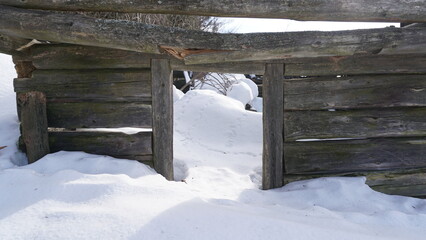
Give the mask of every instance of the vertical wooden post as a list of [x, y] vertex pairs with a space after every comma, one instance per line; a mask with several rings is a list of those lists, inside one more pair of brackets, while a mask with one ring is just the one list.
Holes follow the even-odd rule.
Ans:
[[152, 100], [153, 120], [153, 148], [154, 166], [155, 170], [169, 180], [173, 180], [173, 103], [173, 83], [172, 72], [169, 60], [167, 59], [151, 59]]
[[18, 93], [18, 103], [20, 107], [20, 114], [22, 134], [22, 138], [25, 145], [27, 155], [29, 163], [33, 163], [47, 154], [50, 153], [48, 138], [48, 127], [46, 109], [46, 98], [44, 94], [40, 92], [28, 92], [26, 93]]
[[264, 190], [283, 186], [283, 136], [283, 124], [284, 118], [283, 114], [284, 108], [284, 64], [266, 64], [263, 82], [263, 171], [262, 186]]

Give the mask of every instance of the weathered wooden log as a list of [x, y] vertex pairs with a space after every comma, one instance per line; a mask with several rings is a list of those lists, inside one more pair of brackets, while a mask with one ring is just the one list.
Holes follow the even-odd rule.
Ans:
[[301, 139], [318, 139], [341, 138], [357, 138], [380, 137], [417, 136], [426, 136], [426, 108], [422, 107], [414, 108], [390, 108], [361, 110], [339, 111], [286, 111], [284, 114], [285, 123], [284, 127], [285, 131], [285, 141], [291, 141]]
[[379, 0], [375, 1], [363, 0], [335, 0], [299, 1], [283, 0], [279, 1], [257, 0], [235, 1], [230, 0], [202, 1], [191, 0], [181, 1], [170, 0], [154, 1], [127, 1], [105, 0], [93, 1], [47, 0], [0, 0], [0, 4], [28, 8], [48, 9], [53, 10], [84, 11], [138, 12], [139, 13], [153, 13], [214, 16], [227, 17], [236, 17], [281, 18], [308, 21], [316, 20], [325, 21], [369, 21], [392, 22], [422, 22], [426, 21], [425, 1]]
[[61, 13], [39, 10], [27, 10], [4, 6], [0, 5], [0, 33], [18, 37], [84, 45], [105, 47], [150, 53], [160, 53], [160, 46], [165, 47], [173, 47], [194, 49], [232, 49], [233, 42], [232, 39], [236, 36], [197, 31], [193, 31], [167, 27], [150, 25], [134, 22], [102, 19], [98, 19], [69, 13]]
[[17, 97], [20, 108], [20, 114], [22, 137], [25, 147], [28, 160], [28, 163], [32, 163], [36, 161], [44, 156], [50, 152], [48, 140], [48, 128], [46, 110], [46, 99], [44, 94], [40, 92], [27, 92], [25, 93], [19, 93]]
[[281, 187], [283, 184], [283, 109], [283, 92], [284, 64], [266, 64], [263, 85], [263, 158], [262, 185], [263, 189], [268, 189]]
[[117, 102], [73, 102], [69, 103], [53, 102], [47, 103], [47, 114], [49, 127], [73, 129], [74, 128], [114, 128], [125, 127], [148, 128], [152, 127], [152, 111], [150, 103], [139, 103]]
[[15, 92], [36, 91], [43, 91], [46, 95], [48, 102], [71, 102], [75, 101], [79, 102], [83, 101], [87, 102], [91, 101], [102, 102], [151, 102], [151, 73], [149, 69], [96, 69], [94, 70], [38, 70], [34, 71], [31, 78], [18, 78], [14, 80]]
[[[231, 51], [209, 52], [189, 55], [184, 58], [187, 65], [192, 64], [220, 63], [227, 62], [276, 60], [279, 59], [330, 56], [349, 56], [359, 54], [375, 55], [421, 53], [425, 53], [426, 45], [426, 28], [385, 28], [383, 29], [355, 30], [328, 32], [296, 32], [261, 34], [246, 34], [238, 38], [237, 45], [244, 46], [244, 49], [239, 49], [235, 51]], [[405, 32], [405, 30], [410, 29], [413, 31]]]
[[358, 172], [354, 172], [327, 174], [287, 174], [286, 183], [303, 180], [321, 177], [334, 177], [338, 176], [345, 177], [366, 176], [366, 183], [374, 190], [388, 194], [400, 195], [425, 198], [426, 196], [426, 168], [416, 168], [414, 169], [401, 169], [389, 171]]
[[378, 108], [385, 107], [412, 106], [426, 106], [426, 75], [362, 75], [360, 76], [324, 77], [301, 78], [286, 80], [284, 84], [285, 86], [284, 101], [286, 110], [307, 110], [330, 109]]
[[13, 37], [2, 34], [0, 34], [0, 53], [11, 55], [17, 55], [21, 54], [17, 49], [28, 43], [31, 40], [29, 40], [18, 38]]
[[51, 131], [49, 134], [49, 141], [51, 152], [62, 151], [83, 151], [88, 153], [106, 155], [112, 156], [118, 158], [123, 158], [127, 159], [138, 160], [145, 163], [145, 161], [152, 161], [152, 132], [140, 132], [132, 135], [116, 132], [92, 132], [70, 131]]
[[356, 54], [383, 54], [426, 53], [426, 28], [395, 28], [326, 32], [263, 33], [241, 34], [222, 34], [187, 30], [149, 25], [133, 22], [99, 19], [64, 13], [53, 13], [48, 11], [19, 9], [0, 5], [0, 32], [15, 36], [82, 45], [97, 46], [151, 53], [161, 53], [160, 49], [176, 52], [177, 57], [185, 57], [186, 63], [191, 64], [210, 63], [255, 60], [266, 60], [296, 57], [345, 56]]
[[[169, 59], [173, 70], [185, 70], [203, 72], [248, 73], [264, 74], [264, 66], [266, 62], [241, 62], [208, 64], [186, 65], [180, 60], [163, 55], [155, 54], [145, 54], [136, 52], [94, 47], [71, 45], [38, 45], [31, 48], [31, 53], [24, 56], [14, 56], [14, 61], [32, 61], [33, 65], [38, 69], [79, 69], [132, 68], [150, 68], [149, 58], [164, 58]], [[299, 58], [292, 58], [283, 60], [271, 61], [273, 63], [286, 63], [286, 68], [285, 76], [308, 76], [331, 75], [362, 74], [403, 73], [426, 73], [426, 55], [422, 54], [404, 54], [402, 55], [359, 55], [343, 57]]]
[[151, 59], [152, 87], [152, 117], [153, 141], [154, 167], [157, 172], [163, 175], [167, 180], [174, 180], [173, 163], [173, 85], [172, 70], [168, 59]]
[[356, 140], [324, 141], [302, 142], [287, 142], [284, 144], [285, 160], [285, 173], [288, 174], [316, 174], [352, 172], [387, 170], [414, 168], [426, 168], [426, 162], [423, 160], [426, 153], [426, 137], [418, 138], [385, 138]]

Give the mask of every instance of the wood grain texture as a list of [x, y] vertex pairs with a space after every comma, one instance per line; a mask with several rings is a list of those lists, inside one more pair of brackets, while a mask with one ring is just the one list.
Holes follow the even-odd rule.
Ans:
[[362, 176], [366, 177], [366, 183], [374, 190], [384, 193], [394, 195], [399, 195], [426, 198], [426, 168], [416, 168], [414, 169], [401, 169], [389, 171], [355, 172], [351, 172], [336, 174], [287, 174], [286, 184], [290, 182], [322, 177], [357, 177]]
[[[30, 48], [31, 52], [24, 56], [14, 56], [14, 61], [32, 61], [33, 65], [38, 69], [103, 69], [108, 68], [112, 69], [123, 68], [150, 68], [150, 58], [163, 58], [170, 59], [172, 69], [205, 72], [251, 73], [260, 74], [264, 74], [264, 66], [266, 62], [240, 62], [207, 64], [185, 65], [183, 61], [163, 55], [155, 54], [145, 54], [136, 52], [95, 47], [59, 44], [55, 45], [37, 45]], [[358, 55], [346, 57], [295, 58], [287, 58], [283, 60], [276, 60], [270, 62], [272, 63], [286, 63], [286, 76], [310, 76], [360, 74], [417, 73], [426, 73], [426, 55], [422, 54], [402, 54], [400, 55]]]
[[405, 169], [414, 168], [426, 168], [426, 162], [424, 157], [426, 153], [426, 137], [420, 137], [418, 138], [387, 138], [354, 140], [330, 141], [298, 142], [287, 142], [284, 144], [285, 160], [285, 174], [301, 174], [326, 173], [330, 174], [346, 172], [354, 172], [385, 170]]
[[285, 96], [284, 101], [286, 110], [303, 110], [365, 108], [393, 107], [404, 106], [426, 106], [426, 75], [364, 75], [360, 76], [324, 77], [303, 78], [293, 79], [285, 81]]
[[191, 15], [200, 15], [224, 17], [234, 17], [281, 18], [308, 21], [369, 21], [392, 22], [424, 22], [426, 13], [423, 1], [381, 0], [374, 1], [364, 0], [320, 0], [316, 1], [306, 0], [300, 1], [283, 0], [279, 1], [257, 0], [234, 1], [230, 0], [202, 1], [191, 0], [181, 1], [172, 0], [154, 1], [125, 1], [107, 0], [89, 1], [67, 0], [0, 0], [0, 4], [28, 8], [75, 11], [98, 11], [121, 12], [153, 13]]
[[285, 131], [285, 141], [292, 141], [300, 139], [354, 138], [385, 137], [414, 136], [426, 136], [426, 108], [420, 107], [418, 108], [389, 108], [362, 110], [334, 111], [285, 111], [284, 118], [286, 123], [284, 127]]
[[25, 145], [26, 152], [28, 160], [28, 163], [32, 163], [36, 161], [44, 156], [50, 152], [48, 140], [48, 127], [46, 113], [46, 99], [44, 94], [40, 92], [19, 93], [17, 97], [20, 110], [21, 129], [22, 139]]
[[324, 32], [296, 32], [274, 33], [226, 34], [186, 30], [124, 21], [97, 19], [74, 14], [37, 10], [29, 10], [10, 7], [0, 5], [0, 33], [26, 38], [83, 45], [105, 47], [149, 53], [162, 53], [166, 49], [173, 49], [177, 51], [191, 52], [185, 59], [186, 64], [215, 63], [254, 60], [267, 60], [297, 57], [346, 56], [357, 54], [391, 54], [426, 53], [426, 28], [393, 28]]
[[263, 158], [262, 185], [263, 189], [268, 189], [280, 187], [283, 185], [283, 124], [283, 88], [284, 64], [265, 64], [265, 71], [263, 83]]
[[16, 50], [19, 48], [23, 46], [29, 42], [30, 40], [8, 36], [9, 35], [0, 34], [0, 53], [11, 55], [21, 55], [22, 53]]
[[62, 151], [82, 151], [93, 154], [107, 155], [119, 158], [138, 160], [143, 162], [148, 161], [152, 161], [152, 132], [142, 132], [130, 135], [122, 133], [112, 132], [84, 132], [66, 131], [64, 132], [49, 132], [49, 141], [51, 152]]
[[174, 176], [173, 169], [173, 87], [172, 70], [168, 59], [152, 59], [151, 62], [152, 84], [152, 108], [153, 136], [154, 166], [155, 170], [169, 180], [173, 180]]
[[47, 114], [49, 127], [74, 129], [72, 128], [108, 128], [131, 127], [150, 128], [152, 125], [152, 111], [150, 103], [132, 103], [110, 102], [75, 102], [69, 103], [51, 102], [47, 104]]
[[19, 78], [14, 80], [15, 92], [22, 92], [34, 90], [44, 91], [49, 102], [69, 102], [94, 101], [98, 102], [102, 101], [117, 102], [147, 102], [151, 101], [151, 74], [149, 69], [97, 69], [93, 70], [34, 70], [32, 78]]

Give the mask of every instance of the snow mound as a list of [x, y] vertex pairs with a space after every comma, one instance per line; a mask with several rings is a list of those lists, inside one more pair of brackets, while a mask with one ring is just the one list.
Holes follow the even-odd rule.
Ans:
[[244, 82], [240, 82], [232, 85], [227, 91], [227, 96], [236, 100], [240, 101], [244, 106], [252, 101], [254, 97], [253, 98], [253, 94], [252, 90], [248, 84]]
[[61, 151], [55, 153], [49, 154], [36, 162], [22, 167], [22, 169], [30, 169], [40, 174], [53, 174], [60, 171], [69, 170], [73, 170], [85, 174], [124, 174], [130, 177], [135, 178], [148, 175], [156, 174], [154, 170], [145, 165], [133, 160], [117, 159], [112, 157], [90, 154], [82, 152], [71, 152]]

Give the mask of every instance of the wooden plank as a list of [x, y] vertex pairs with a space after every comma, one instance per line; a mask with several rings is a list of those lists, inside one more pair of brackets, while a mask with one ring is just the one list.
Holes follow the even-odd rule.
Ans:
[[418, 136], [426, 136], [426, 108], [422, 107], [418, 108], [398, 108], [376, 109], [361, 110], [339, 111], [285, 111], [284, 118], [286, 123], [284, 127], [285, 131], [285, 141], [291, 141], [301, 139], [317, 139], [340, 138], [358, 138], [381, 137]]
[[392, 138], [370, 139], [352, 140], [330, 141], [298, 142], [286, 142], [284, 145], [286, 174], [321, 173], [335, 173], [359, 171], [369, 171], [384, 170], [401, 169], [426, 167], [426, 162], [424, 157], [426, 153], [426, 137], [418, 138]]
[[19, 38], [17, 38], [2, 34], [0, 34], [0, 53], [11, 55], [19, 55], [21, 54], [17, 49], [28, 43], [30, 40], [23, 39]]
[[161, 26], [155, 26], [134, 22], [97, 19], [74, 14], [47, 11], [19, 9], [0, 5], [0, 33], [12, 35], [24, 38], [31, 38], [50, 41], [83, 45], [104, 47], [150, 53], [173, 52], [176, 57], [185, 59], [186, 63], [194, 64], [207, 63], [217, 63], [253, 60], [268, 60], [295, 57], [344, 56], [358, 54], [387, 54], [426, 53], [426, 28], [395, 28], [373, 29], [327, 32], [292, 32], [276, 33], [224, 34], [180, 29]]
[[361, 108], [384, 107], [411, 106], [426, 106], [426, 75], [366, 75], [362, 76], [355, 76], [302, 78], [286, 80], [284, 84], [285, 86], [284, 101], [286, 110], [305, 110]]
[[168, 59], [152, 59], [151, 62], [152, 84], [152, 109], [153, 135], [154, 167], [158, 173], [162, 174], [167, 180], [173, 180], [174, 176], [173, 169], [173, 87], [172, 89], [173, 83], [172, 70]]
[[286, 180], [286, 184], [290, 182], [304, 180], [321, 177], [345, 177], [366, 176], [366, 183], [374, 190], [388, 194], [409, 196], [416, 197], [426, 197], [426, 168], [417, 168], [415, 169], [401, 169], [390, 171], [357, 172], [352, 172], [336, 174], [312, 174], [302, 175], [288, 174]]
[[32, 78], [19, 78], [14, 80], [15, 92], [24, 92], [34, 90], [43, 90], [48, 98], [48, 102], [58, 101], [62, 102], [85, 101], [98, 101], [142, 102], [151, 101], [151, 74], [149, 69], [100, 69], [96, 70], [34, 70]]
[[[286, 76], [307, 76], [361, 74], [406, 73], [426, 73], [426, 55], [418, 54], [405, 54], [403, 55], [359, 55], [347, 57], [296, 58], [288, 58], [284, 60], [271, 61], [274, 63], [286, 63]], [[23, 57], [18, 56], [14, 56], [15, 61], [21, 60], [32, 61], [34, 66], [38, 69], [102, 69], [109, 68], [113, 69], [120, 68], [150, 68], [149, 58], [168, 58], [168, 55], [148, 54], [144, 54], [135, 52], [102, 48], [84, 46], [57, 44], [59, 45], [39, 45], [31, 47], [31, 54]], [[185, 70], [203, 72], [255, 73], [256, 74], [264, 74], [264, 68], [265, 62], [244, 62], [224, 63], [189, 65], [185, 65], [183, 61], [174, 58], [170, 58], [171, 63], [173, 70]]]
[[49, 141], [51, 152], [62, 151], [83, 151], [88, 153], [112, 156], [118, 158], [132, 159], [142, 161], [152, 161], [152, 132], [141, 132], [130, 135], [122, 133], [112, 132], [86, 132], [67, 131], [63, 132], [49, 132]]
[[46, 99], [44, 94], [40, 92], [29, 92], [18, 94], [18, 104], [19, 104], [21, 113], [20, 114], [22, 137], [25, 147], [28, 160], [28, 163], [32, 163], [43, 157], [50, 152], [49, 147], [48, 138], [46, 110]]
[[131, 127], [150, 128], [152, 125], [152, 116], [150, 103], [131, 103], [109, 102], [100, 103], [94, 102], [74, 102], [70, 103], [52, 102], [47, 104], [48, 127], [73, 129], [74, 128], [108, 128]]
[[283, 184], [283, 124], [284, 126], [283, 119], [283, 88], [284, 64], [265, 64], [265, 72], [263, 82], [263, 158], [262, 185], [263, 189], [268, 189], [281, 187]]
[[373, 1], [365, 0], [328, 0], [306, 1], [288, 1], [252, 0], [238, 1], [226, 0], [206, 1], [188, 0], [184, 1], [164, 0], [160, 2], [154, 1], [123, 1], [109, 0], [87, 1], [73, 1], [71, 5], [69, 0], [28, 0], [24, 1], [12, 0], [0, 0], [0, 4], [28, 8], [75, 11], [98, 11], [121, 12], [152, 13], [189, 15], [200, 15], [224, 17], [234, 17], [281, 18], [308, 21], [369, 21], [392, 22], [424, 22], [426, 13], [424, 1], [380, 0]]

